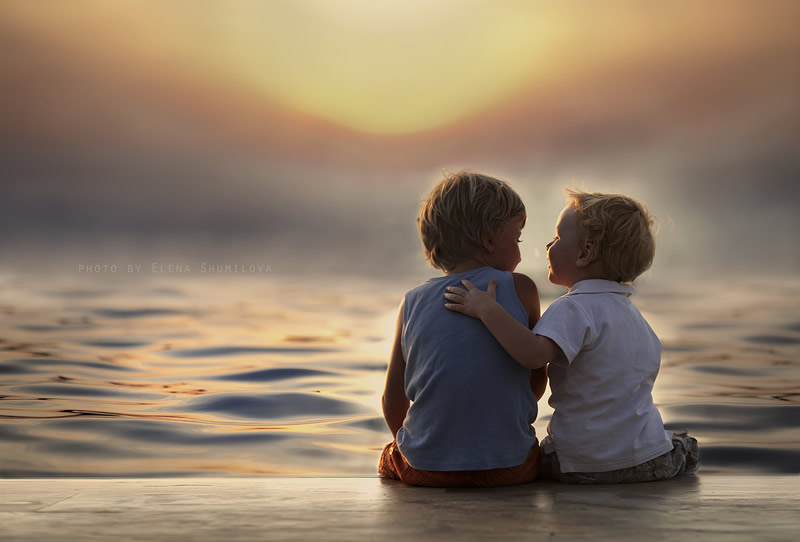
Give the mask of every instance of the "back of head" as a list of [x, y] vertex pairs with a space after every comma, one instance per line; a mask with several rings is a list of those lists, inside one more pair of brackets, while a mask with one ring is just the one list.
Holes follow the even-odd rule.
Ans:
[[457, 263], [471, 256], [482, 247], [482, 234], [494, 234], [501, 226], [518, 218], [526, 218], [525, 208], [518, 194], [506, 183], [498, 179], [473, 172], [462, 171], [454, 174], [448, 174], [435, 186], [421, 205], [417, 219], [426, 259], [436, 268], [446, 271], [453, 269]]
[[567, 189], [567, 204], [578, 212], [578, 228], [582, 241], [593, 243], [597, 260], [602, 263], [610, 279], [623, 283], [630, 283], [645, 271], [651, 267], [655, 254], [655, 241], [652, 229], [654, 221], [643, 204], [632, 198], [616, 194], [590, 193]]

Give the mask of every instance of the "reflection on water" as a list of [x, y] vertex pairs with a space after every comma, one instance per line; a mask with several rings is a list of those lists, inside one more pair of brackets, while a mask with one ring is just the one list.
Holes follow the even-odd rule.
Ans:
[[684, 295], [644, 296], [641, 305], [664, 343], [662, 370], [656, 385], [655, 396], [667, 427], [671, 429], [686, 429], [699, 438], [704, 471], [750, 471], [764, 473], [800, 473], [800, 342], [798, 302], [800, 298], [800, 283], [791, 280], [780, 284], [734, 282], [723, 282], [705, 290], [689, 291]]
[[[173, 475], [275, 473], [288, 474], [374, 474], [379, 451], [390, 437], [380, 414], [380, 399], [396, 306], [404, 290], [414, 284], [342, 284], [322, 286], [324, 281], [271, 277], [161, 276], [136, 281], [97, 276], [75, 276], [61, 284], [35, 277], [6, 275], [0, 289], [0, 475]], [[669, 429], [687, 429], [701, 440], [703, 471], [800, 473], [800, 286], [793, 282], [765, 288], [739, 283], [703, 292], [648, 284], [641, 287], [636, 301], [664, 342], [663, 365], [654, 395]], [[535, 427], [542, 436], [551, 412], [543, 400]]]

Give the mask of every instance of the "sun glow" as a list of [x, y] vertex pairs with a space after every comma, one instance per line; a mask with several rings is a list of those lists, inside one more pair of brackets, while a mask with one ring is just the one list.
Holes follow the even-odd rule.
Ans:
[[81, 10], [54, 5], [45, 10], [18, 3], [12, 11], [52, 37], [59, 35], [97, 56], [114, 56], [116, 66], [148, 66], [152, 69], [188, 72], [265, 99], [277, 105], [359, 131], [389, 134], [419, 132], [449, 124], [501, 101], [544, 69], [546, 43], [551, 42], [555, 25], [538, 23], [546, 18], [533, 3], [502, 2], [494, 3], [460, 0], [386, 2], [305, 0], [286, 2], [141, 2], [111, 3], [86, 0]]
[[[714, 26], [685, 7], [655, 8], [648, 3], [620, 1], [607, 4], [505, 0], [490, 3], [480, 0], [386, 0], [379, 2], [364, 0], [223, 1], [155, 0], [116, 2], [92, 0], [48, 4], [10, 0], [0, 4], [0, 17], [35, 32], [52, 47], [65, 48], [75, 53], [76, 65], [107, 77], [113, 70], [129, 75], [139, 84], [177, 80], [185, 83], [180, 92], [199, 102], [206, 92], [234, 106], [240, 101], [261, 101], [271, 112], [276, 107], [299, 115], [301, 123], [317, 119], [356, 131], [378, 134], [413, 134], [451, 125], [497, 106], [501, 107], [534, 88], [559, 93], [567, 86], [582, 89], [579, 74], [603, 74], [616, 63], [632, 62], [634, 68], [666, 58], [692, 58], [697, 51], [730, 51], [745, 33], [760, 43], [769, 36], [786, 34], [752, 23], [759, 9], [729, 10], [722, 0], [704, 2], [703, 13], [713, 14]], [[587, 92], [585, 99], [604, 103]]]
[[[384, 133], [399, 133], [421, 131], [448, 124], [499, 101], [525, 84], [536, 67], [544, 33], [531, 24], [532, 19], [512, 10], [462, 2], [438, 2], [431, 5], [419, 2], [403, 3], [402, 10], [395, 4], [380, 3], [367, 9], [365, 2], [352, 1], [343, 3], [305, 2], [294, 13], [296, 23], [287, 25], [270, 18], [269, 44], [260, 39], [240, 51], [229, 51], [242, 62], [235, 68], [237, 77], [249, 80], [279, 103], [361, 131]], [[331, 7], [351, 6], [350, 10], [340, 9], [337, 16], [330, 16]], [[520, 65], [520, 59], [527, 59], [529, 65]]]

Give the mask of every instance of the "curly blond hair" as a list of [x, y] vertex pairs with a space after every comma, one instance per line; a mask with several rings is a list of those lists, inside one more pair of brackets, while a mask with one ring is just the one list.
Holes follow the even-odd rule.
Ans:
[[421, 205], [417, 219], [426, 259], [433, 267], [446, 271], [453, 269], [460, 261], [471, 256], [483, 247], [482, 234], [494, 234], [502, 226], [519, 218], [526, 219], [525, 207], [517, 193], [504, 181], [474, 172], [461, 171], [453, 174], [445, 173], [443, 179], [435, 186]]
[[610, 279], [623, 283], [630, 283], [652, 266], [655, 254], [655, 240], [653, 232], [654, 221], [644, 204], [632, 198], [616, 194], [590, 193], [578, 190], [566, 189], [567, 206], [573, 208], [578, 212], [578, 232], [582, 242], [594, 243], [596, 259], [603, 264]]

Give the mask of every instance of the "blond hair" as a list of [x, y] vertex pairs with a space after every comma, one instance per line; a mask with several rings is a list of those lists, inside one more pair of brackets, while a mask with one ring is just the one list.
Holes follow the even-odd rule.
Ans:
[[461, 171], [453, 174], [445, 174], [444, 179], [437, 184], [422, 203], [418, 214], [417, 221], [424, 248], [425, 259], [434, 267], [446, 271], [453, 269], [460, 261], [471, 256], [483, 246], [482, 235], [495, 233], [504, 225], [516, 219], [526, 217], [525, 207], [517, 193], [504, 181], [484, 175], [467, 171]]
[[655, 254], [655, 239], [652, 231], [654, 222], [645, 205], [634, 199], [626, 196], [615, 194], [589, 193], [577, 190], [566, 189], [567, 206], [573, 208], [578, 212], [578, 232], [582, 242], [590, 242], [594, 245], [596, 258], [603, 264], [610, 279], [623, 283], [630, 283], [645, 271], [651, 267]]

